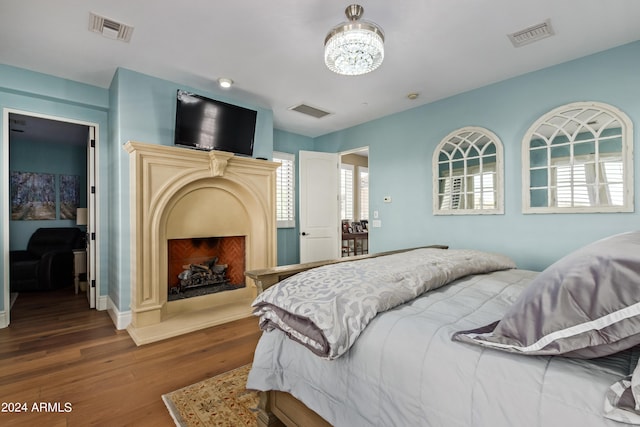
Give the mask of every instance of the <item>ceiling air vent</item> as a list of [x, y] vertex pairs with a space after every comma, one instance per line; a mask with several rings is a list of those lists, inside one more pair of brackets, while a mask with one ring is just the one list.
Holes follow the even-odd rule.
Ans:
[[326, 116], [332, 113], [328, 112], [305, 104], [300, 104], [289, 108], [289, 110], [296, 111], [319, 119]]
[[89, 22], [89, 30], [93, 32], [99, 33], [108, 38], [121, 41], [128, 42], [130, 41], [134, 28], [132, 27], [92, 13], [90, 13]]
[[535, 42], [537, 41], [554, 35], [554, 31], [552, 27], [549, 19], [548, 19], [542, 23], [529, 27], [525, 29], [508, 35], [514, 47], [518, 47]]

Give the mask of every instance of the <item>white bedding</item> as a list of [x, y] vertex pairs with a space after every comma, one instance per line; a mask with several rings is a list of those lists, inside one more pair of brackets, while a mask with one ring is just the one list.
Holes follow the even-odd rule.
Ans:
[[335, 426], [423, 426], [446, 427], [464, 426], [519, 427], [533, 426], [550, 427], [556, 426], [613, 427], [625, 425], [602, 417], [604, 397], [610, 386], [633, 370], [638, 357], [631, 351], [604, 359], [580, 360], [558, 357], [517, 355], [451, 341], [452, 333], [496, 321], [503, 315], [524, 287], [537, 273], [521, 270], [508, 270], [463, 278], [376, 316], [348, 352], [336, 360], [322, 359], [277, 329], [263, 334], [257, 348], [247, 388], [261, 390], [280, 390], [289, 392]]

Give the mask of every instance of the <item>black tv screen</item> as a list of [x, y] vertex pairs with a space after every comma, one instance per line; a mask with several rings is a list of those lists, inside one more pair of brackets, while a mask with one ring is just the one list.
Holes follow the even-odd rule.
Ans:
[[177, 98], [175, 136], [175, 145], [204, 150], [219, 150], [252, 157], [257, 111], [211, 99], [178, 89]]

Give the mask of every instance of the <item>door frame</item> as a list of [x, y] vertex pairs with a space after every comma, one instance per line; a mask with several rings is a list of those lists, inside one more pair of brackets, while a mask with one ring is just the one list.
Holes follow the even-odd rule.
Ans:
[[[0, 207], [3, 211], [1, 228], [3, 232], [2, 247], [3, 256], [2, 260], [4, 289], [3, 290], [3, 308], [0, 312], [0, 329], [10, 325], [10, 270], [9, 257], [10, 247], [9, 224], [10, 218], [9, 191], [9, 144], [10, 140], [9, 131], [9, 114], [16, 114], [69, 123], [77, 124], [95, 128], [95, 149], [96, 157], [94, 170], [87, 170], [87, 175], [92, 174], [96, 188], [99, 188], [98, 183], [97, 159], [99, 134], [99, 127], [98, 123], [57, 116], [10, 108], [3, 108], [2, 114], [3, 126], [2, 146], [1, 150], [2, 156], [2, 168], [3, 174], [2, 179]], [[100, 268], [99, 262], [96, 262], [95, 281], [97, 299], [100, 294], [99, 272]], [[96, 191], [95, 212], [95, 229], [98, 229], [99, 219], [99, 199]], [[96, 259], [99, 259], [99, 233], [97, 233], [94, 243], [96, 254]]]
[[[365, 146], [361, 147], [343, 151], [338, 153], [339, 167], [340, 169], [342, 165], [342, 156], [350, 154], [356, 154], [360, 152], [367, 151], [368, 155], [368, 158], [370, 158], [370, 146]], [[367, 240], [368, 238], [368, 247], [370, 250], [371, 244], [371, 220], [369, 220], [369, 226]], [[369, 172], [369, 190], [370, 192], [371, 169], [371, 165], [369, 159], [367, 162], [368, 165], [367, 168]], [[368, 212], [370, 212], [371, 203], [371, 199], [369, 196], [369, 202], [367, 207]], [[343, 220], [342, 219], [340, 210], [338, 211], [339, 221]], [[354, 175], [354, 181], [359, 177]], [[340, 196], [340, 191], [338, 188], [338, 196]], [[359, 189], [359, 183], [358, 186]]]

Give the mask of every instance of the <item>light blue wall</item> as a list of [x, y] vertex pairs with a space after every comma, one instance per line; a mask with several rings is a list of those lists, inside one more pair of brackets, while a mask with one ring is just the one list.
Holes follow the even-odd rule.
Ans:
[[258, 111], [253, 156], [270, 158], [273, 150], [273, 115], [271, 110], [237, 102], [221, 92], [209, 92], [121, 68], [117, 71], [117, 77], [111, 85], [112, 100], [118, 104], [112, 107], [117, 110], [118, 120], [118, 144], [122, 145], [129, 141], [136, 141], [170, 146], [174, 146], [174, 140], [176, 97], [177, 90], [182, 89], [194, 92], [200, 95], [230, 103]]
[[[382, 227], [370, 229], [373, 252], [434, 243], [509, 253], [521, 267], [540, 270], [572, 250], [594, 240], [616, 233], [640, 228], [640, 214], [636, 213], [606, 214], [521, 214], [521, 141], [530, 125], [543, 114], [558, 106], [577, 101], [597, 101], [610, 104], [626, 112], [634, 123], [635, 176], [639, 177], [638, 159], [640, 100], [640, 41], [528, 74], [315, 139], [314, 146], [317, 151], [338, 152], [366, 145], [370, 147], [370, 210], [379, 210]], [[450, 131], [469, 125], [485, 127], [497, 134], [504, 145], [505, 167], [505, 214], [493, 216], [433, 216], [432, 211], [432, 156], [434, 148]], [[392, 203], [383, 203], [383, 196], [392, 196]], [[636, 178], [635, 190], [636, 200], [640, 186]]]
[[[299, 198], [296, 193], [295, 205], [296, 219], [294, 228], [279, 228], [277, 231], [277, 261], [278, 265], [286, 265], [299, 263]], [[300, 150], [307, 151], [313, 150], [313, 146], [314, 142], [312, 138], [307, 137], [285, 131], [274, 129], [274, 151], [278, 151], [288, 153], [295, 154], [295, 166], [299, 165], [298, 154]], [[295, 188], [299, 188], [298, 177], [299, 175], [296, 169]]]
[[271, 158], [273, 149], [273, 115], [271, 110], [237, 102], [220, 92], [209, 92], [120, 68], [113, 80], [109, 91], [114, 124], [111, 133], [112, 161], [111, 170], [118, 174], [110, 179], [117, 196], [112, 205], [114, 217], [109, 229], [114, 236], [109, 278], [110, 283], [109, 294], [120, 311], [128, 311], [130, 304], [130, 252], [131, 236], [129, 220], [130, 207], [129, 176], [129, 155], [122, 147], [127, 141], [135, 141], [170, 146], [174, 145], [174, 134], [176, 99], [177, 90], [182, 89], [194, 92], [207, 97], [253, 109], [258, 111], [254, 147], [254, 157]]
[[[300, 149], [336, 152], [367, 146], [370, 150], [371, 210], [379, 210], [382, 228], [371, 228], [371, 252], [435, 243], [510, 253], [522, 268], [540, 269], [571, 250], [606, 235], [638, 228], [640, 214], [526, 215], [521, 214], [521, 140], [528, 127], [541, 115], [557, 106], [576, 101], [598, 101], [608, 103], [625, 111], [634, 122], [635, 150], [639, 141], [637, 119], [640, 113], [640, 41], [598, 54], [525, 75], [345, 130], [313, 139], [273, 129], [272, 110], [239, 104], [259, 111], [254, 156], [271, 158], [273, 149], [297, 154]], [[109, 295], [121, 312], [129, 309], [130, 293], [129, 167], [127, 154], [121, 146], [129, 140], [172, 146], [175, 115], [175, 93], [178, 87], [231, 103], [237, 103], [222, 92], [205, 92], [124, 69], [118, 70], [108, 90], [0, 64], [0, 107], [67, 118], [99, 124], [98, 169], [101, 244], [100, 256], [102, 295]], [[452, 130], [469, 125], [483, 126], [496, 133], [504, 143], [505, 165], [505, 214], [496, 216], [436, 216], [432, 215], [431, 158], [435, 146]], [[278, 264], [298, 262], [298, 228], [278, 231]], [[0, 219], [6, 219], [9, 210], [1, 210]], [[381, 202], [386, 195], [392, 196], [392, 203]], [[9, 176], [1, 163], [0, 176]], [[0, 292], [0, 307], [5, 306]], [[639, 160], [634, 160], [636, 172]]]
[[[51, 116], [98, 124], [99, 128], [99, 158], [106, 159], [106, 151], [108, 115], [109, 104], [107, 90], [23, 69], [0, 64], [0, 109], [4, 114], [7, 109]], [[98, 262], [102, 265], [107, 265], [107, 246], [109, 241], [105, 226], [96, 231], [103, 234], [103, 245]], [[106, 197], [109, 189], [100, 194], [100, 216], [107, 219], [108, 215]], [[107, 170], [105, 164], [99, 164], [98, 177], [99, 182], [106, 182]], [[5, 167], [6, 159], [2, 158], [0, 162], [0, 174], [5, 180], [9, 172]], [[8, 207], [0, 210], [0, 224], [8, 219], [9, 212]], [[101, 276], [102, 288], [98, 291], [102, 295], [106, 294], [106, 276]], [[0, 291], [0, 309], [5, 310], [5, 302]], [[0, 262], [0, 277], [5, 277], [4, 264]], [[0, 120], [0, 134], [4, 134], [4, 122]], [[4, 230], [0, 228], [0, 240], [5, 240]]]
[[[74, 175], [79, 176], [79, 207], [86, 207], [87, 181], [86, 169], [87, 161], [86, 146], [36, 141], [25, 139], [19, 136], [10, 136], [10, 156], [9, 171], [14, 172], [35, 172], [52, 174], [56, 175], [57, 184], [57, 192], [59, 195], [59, 175]], [[60, 219], [59, 203], [56, 203], [56, 220], [10, 220], [9, 224], [10, 244], [10, 250], [22, 250], [26, 249], [30, 237], [37, 228], [44, 227], [76, 227], [75, 220]]]

